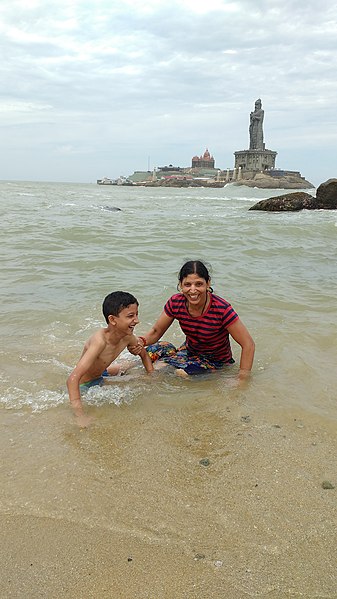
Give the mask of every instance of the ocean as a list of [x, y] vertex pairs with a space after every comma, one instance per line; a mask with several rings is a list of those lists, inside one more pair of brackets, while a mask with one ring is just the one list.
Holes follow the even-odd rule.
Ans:
[[[0, 185], [1, 237], [1, 340], [0, 415], [2, 424], [1, 451], [5, 457], [0, 472], [2, 512], [72, 520], [100, 528], [118, 527], [153, 542], [169, 541], [196, 548], [196, 537], [210, 544], [209, 526], [200, 513], [186, 516], [186, 484], [195, 500], [206, 490], [197, 477], [186, 479], [189, 462], [205, 458], [214, 461], [227, 433], [250, 422], [264, 422], [267, 414], [292, 415], [299, 423], [309, 419], [318, 430], [336, 430], [337, 269], [336, 264], [337, 211], [304, 211], [292, 213], [268, 213], [248, 210], [261, 199], [285, 192], [281, 190], [262, 190], [228, 185], [220, 189], [175, 189], [111, 186], [91, 184], [1, 181]], [[231, 343], [236, 364], [232, 370], [182, 381], [169, 371], [147, 376], [136, 356], [130, 373], [106, 387], [90, 389], [85, 398], [86, 409], [94, 418], [93, 427], [81, 432], [74, 423], [66, 390], [65, 380], [79, 358], [85, 340], [104, 323], [101, 308], [104, 297], [113, 290], [129, 291], [138, 298], [140, 323], [135, 332], [142, 335], [158, 317], [167, 298], [176, 291], [178, 271], [186, 259], [202, 259], [210, 266], [214, 291], [231, 303], [256, 341], [256, 353], [251, 382], [245, 390], [237, 390], [235, 380], [240, 353], [237, 344]], [[179, 327], [173, 324], [164, 337], [176, 344], [184, 340]], [[107, 474], [115, 495], [113, 517], [106, 485]], [[209, 480], [208, 493], [217, 497], [217, 482]], [[147, 478], [149, 470], [156, 475], [155, 487]], [[210, 515], [216, 521], [216, 505]]]

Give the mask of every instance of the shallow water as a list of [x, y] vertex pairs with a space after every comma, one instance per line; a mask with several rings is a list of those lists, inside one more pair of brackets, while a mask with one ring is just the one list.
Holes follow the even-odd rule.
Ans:
[[[195, 189], [185, 190], [106, 187], [91, 185], [2, 182], [0, 186], [2, 231], [1, 288], [1, 336], [4, 341], [1, 352], [2, 372], [0, 388], [0, 405], [11, 410], [20, 408], [39, 410], [66, 404], [64, 380], [80, 354], [82, 344], [94, 329], [102, 325], [101, 304], [106, 294], [115, 289], [129, 290], [139, 299], [141, 322], [136, 331], [141, 335], [159, 314], [166, 299], [175, 292], [177, 272], [185, 259], [197, 257], [212, 265], [212, 279], [215, 292], [232, 303], [256, 340], [255, 384], [266, 393], [276, 390], [283, 402], [297, 402], [309, 410], [318, 408], [329, 417], [334, 417], [333, 370], [336, 333], [336, 299], [337, 284], [335, 254], [337, 230], [337, 211], [270, 214], [247, 210], [260, 198], [270, 196], [273, 192], [228, 186], [218, 190]], [[105, 392], [104, 401], [119, 403], [125, 401], [124, 383]], [[130, 385], [127, 395], [136, 398], [147, 392], [149, 383], [141, 378]], [[179, 329], [173, 325], [166, 337], [177, 342], [183, 339]], [[165, 391], [175, 397], [175, 387]], [[238, 348], [234, 346], [234, 353], [238, 358]], [[116, 206], [120, 211], [109, 211]]]

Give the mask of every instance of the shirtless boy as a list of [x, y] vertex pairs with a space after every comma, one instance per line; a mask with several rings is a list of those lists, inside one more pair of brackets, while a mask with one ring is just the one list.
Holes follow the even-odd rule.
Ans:
[[[108, 295], [104, 300], [102, 308], [107, 324], [107, 328], [102, 328], [93, 334], [85, 344], [79, 361], [67, 380], [67, 385], [70, 401], [79, 427], [85, 427], [89, 424], [91, 419], [84, 414], [80, 391], [91, 386], [104, 384], [104, 376], [118, 374], [121, 370], [121, 366], [112, 363], [126, 347], [137, 345], [138, 340], [134, 334], [134, 327], [139, 323], [138, 314], [138, 300], [128, 292], [116, 291]], [[144, 348], [139, 355], [147, 372], [153, 372], [152, 361]]]

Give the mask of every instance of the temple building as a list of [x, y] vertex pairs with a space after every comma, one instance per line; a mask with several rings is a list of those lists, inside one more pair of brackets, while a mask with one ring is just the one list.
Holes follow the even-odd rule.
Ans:
[[206, 149], [203, 155], [199, 157], [200, 156], [194, 156], [192, 159], [192, 168], [201, 168], [214, 169], [215, 165], [215, 161], [213, 156], [211, 156], [208, 149]]

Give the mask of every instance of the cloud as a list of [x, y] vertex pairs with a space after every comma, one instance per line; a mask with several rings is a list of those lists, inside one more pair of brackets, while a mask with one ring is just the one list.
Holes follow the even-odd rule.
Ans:
[[[131, 173], [151, 153], [153, 165], [173, 163], [185, 166], [208, 146], [215, 157], [217, 165], [224, 168], [233, 164], [233, 151], [248, 147], [248, 115], [257, 97], [261, 97], [265, 111], [265, 135], [267, 148], [278, 150], [278, 166], [282, 167], [295, 146], [298, 150], [299, 163], [287, 166], [318, 182], [334, 174], [331, 153], [336, 144], [335, 112], [337, 56], [335, 50], [337, 7], [330, 2], [292, 1], [265, 0], [228, 2], [222, 0], [166, 2], [154, 1], [77, 0], [71, 4], [62, 0], [55, 2], [2, 0], [0, 24], [0, 47], [4, 58], [1, 65], [2, 92], [0, 100], [1, 145], [6, 158], [2, 166], [1, 177], [68, 179], [72, 164], [75, 178], [83, 181], [94, 180], [104, 173], [110, 176]], [[40, 175], [40, 161], [43, 154], [44, 173]], [[320, 148], [321, 164], [317, 163], [317, 147]], [[25, 156], [23, 149], [29, 147], [29, 156]], [[301, 161], [301, 148], [306, 159]], [[310, 147], [314, 157], [310, 162]], [[60, 148], [72, 149], [61, 153]]]

